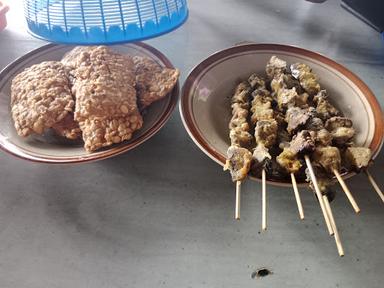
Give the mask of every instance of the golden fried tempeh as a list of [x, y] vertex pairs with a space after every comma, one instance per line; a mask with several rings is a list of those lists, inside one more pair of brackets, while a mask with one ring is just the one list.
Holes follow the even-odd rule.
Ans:
[[134, 87], [135, 83], [134, 64], [131, 57], [116, 53], [104, 46], [90, 47], [84, 51], [81, 51], [75, 68], [71, 72], [75, 80], [72, 89], [76, 99], [76, 106], [74, 118], [79, 124], [85, 144], [86, 151], [93, 151], [102, 147], [108, 146], [131, 138], [133, 132], [142, 126], [142, 119], [137, 106], [136, 92]]
[[62, 120], [68, 113], [73, 111], [74, 103], [73, 97], [70, 90], [68, 75], [66, 68], [59, 62], [51, 61], [47, 61], [32, 66], [26, 69], [15, 77], [12, 82], [11, 91], [11, 111], [17, 133], [21, 136], [27, 136], [33, 133], [42, 134], [44, 130], [51, 127], [56, 123]]
[[78, 123], [74, 120], [74, 116], [73, 113], [69, 113], [59, 122], [55, 123], [52, 127], [52, 128], [56, 133], [57, 134], [61, 136], [69, 139], [74, 140], [81, 138], [82, 134], [81, 130]]
[[154, 102], [161, 99], [171, 92], [177, 82], [179, 75], [179, 70], [162, 67], [157, 63], [155, 61], [145, 57], [135, 56], [133, 59], [135, 65], [136, 85], [137, 95], [139, 104], [141, 109], [143, 109], [147, 107]]

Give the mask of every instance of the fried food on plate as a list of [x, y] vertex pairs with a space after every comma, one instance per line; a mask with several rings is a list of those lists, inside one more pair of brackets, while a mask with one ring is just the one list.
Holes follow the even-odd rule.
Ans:
[[79, 65], [72, 73], [75, 79], [72, 89], [76, 100], [76, 105], [74, 117], [83, 133], [83, 139], [85, 143], [85, 149], [90, 152], [94, 150], [130, 139], [134, 131], [141, 128], [143, 121], [137, 106], [136, 91], [134, 87], [135, 83], [134, 64], [130, 56], [119, 54], [114, 52], [103, 46], [88, 48], [86, 52], [81, 52]]
[[56, 123], [52, 126], [52, 128], [58, 135], [69, 139], [74, 140], [81, 138], [82, 134], [82, 132], [78, 124], [74, 119], [74, 117], [73, 113], [68, 113], [62, 120]]
[[171, 92], [177, 81], [179, 76], [179, 69], [174, 69], [166, 68], [161, 66], [156, 62], [148, 58], [139, 56], [135, 56], [133, 59], [135, 65], [136, 83], [136, 89], [137, 91], [140, 109], [144, 109], [150, 105], [154, 102], [161, 99]]
[[103, 147], [131, 139], [133, 133], [142, 127], [143, 121], [139, 108], [144, 109], [152, 103], [166, 96], [173, 88], [177, 82], [179, 74], [179, 70], [166, 68], [151, 59], [139, 56], [132, 57], [128, 55], [118, 53], [105, 46], [90, 46], [86, 47], [76, 47], [64, 55], [61, 62], [44, 62], [28, 68], [14, 78], [12, 86], [12, 99], [11, 103], [12, 113], [18, 135], [27, 136], [33, 133], [42, 134], [46, 128], [52, 128], [58, 135], [74, 140], [83, 138], [85, 150], [91, 152]]
[[11, 91], [11, 111], [17, 133], [21, 136], [25, 137], [33, 133], [42, 134], [48, 128], [59, 122], [69, 113], [73, 111], [74, 105], [74, 101], [71, 93], [67, 70], [64, 65], [59, 62], [51, 61], [47, 61], [32, 66], [26, 69], [15, 77], [12, 82]]

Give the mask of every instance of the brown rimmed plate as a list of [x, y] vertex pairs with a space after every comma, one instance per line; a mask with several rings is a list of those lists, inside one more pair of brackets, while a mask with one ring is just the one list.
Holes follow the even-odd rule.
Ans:
[[[74, 47], [51, 44], [48, 44], [30, 52], [16, 60], [0, 72], [0, 147], [4, 150], [14, 155], [24, 159], [38, 162], [53, 163], [75, 163], [93, 161], [108, 158], [123, 153], [136, 147], [147, 140], [160, 130], [169, 118], [177, 103], [179, 92], [179, 82], [175, 87], [172, 92], [163, 99], [151, 105], [147, 110], [144, 116], [144, 123], [142, 128], [134, 133], [132, 139], [110, 147], [91, 153], [85, 151], [81, 142], [75, 143], [53, 135], [49, 131], [43, 136], [30, 136], [26, 138], [18, 136], [14, 127], [10, 111], [10, 87], [13, 77], [27, 67], [43, 61], [56, 60], [60, 60], [64, 54]], [[172, 64], [161, 52], [146, 44], [142, 43], [135, 43], [133, 44], [117, 45], [112, 47], [115, 51], [132, 55], [146, 56], [154, 60], [163, 67], [174, 68]]]
[[[348, 117], [352, 119], [357, 133], [355, 140], [358, 145], [369, 147], [373, 150], [373, 159], [377, 156], [383, 143], [384, 123], [380, 105], [372, 92], [363, 81], [345, 67], [330, 59], [315, 52], [296, 47], [277, 44], [247, 44], [229, 48], [215, 53], [204, 60], [193, 69], [188, 76], [183, 86], [180, 104], [180, 112], [185, 127], [190, 136], [199, 148], [213, 160], [222, 166], [225, 162], [226, 151], [230, 144], [228, 136], [228, 123], [231, 116], [230, 101], [234, 88], [239, 81], [247, 79], [250, 74], [255, 72], [261, 75], [265, 75], [265, 66], [270, 57], [274, 55], [285, 60], [290, 64], [300, 62], [308, 64], [317, 75], [322, 88], [328, 91], [332, 102]], [[268, 181], [270, 184], [288, 186], [288, 183], [276, 181]], [[343, 177], [350, 177], [354, 173], [348, 173]]]

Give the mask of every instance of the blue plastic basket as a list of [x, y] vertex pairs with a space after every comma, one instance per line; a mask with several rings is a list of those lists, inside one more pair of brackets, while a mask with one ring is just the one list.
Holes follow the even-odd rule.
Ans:
[[24, 10], [29, 30], [34, 36], [53, 42], [73, 44], [109, 44], [136, 41], [155, 37], [174, 30], [185, 22], [188, 16], [188, 10], [186, 0], [24, 0]]

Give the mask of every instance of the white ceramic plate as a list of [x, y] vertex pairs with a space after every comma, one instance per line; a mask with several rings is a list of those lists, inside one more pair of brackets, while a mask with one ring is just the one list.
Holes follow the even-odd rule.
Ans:
[[[49, 44], [32, 51], [18, 59], [6, 67], [0, 74], [0, 147], [4, 150], [24, 159], [40, 162], [55, 163], [72, 163], [98, 160], [110, 157], [130, 150], [144, 142], [156, 133], [166, 122], [169, 118], [178, 100], [179, 88], [179, 84], [176, 85], [172, 92], [163, 99], [151, 105], [144, 116], [144, 123], [142, 128], [134, 133], [132, 139], [110, 147], [91, 153], [85, 151], [82, 143], [75, 143], [49, 134], [49, 132], [43, 136], [32, 136], [24, 138], [17, 135], [10, 112], [10, 87], [13, 77], [27, 67], [43, 61], [54, 60], [60, 60], [64, 54], [74, 47], [68, 46]], [[160, 52], [154, 48], [144, 43], [129, 44], [113, 46], [114, 50], [132, 55], [146, 56], [154, 60], [164, 67], [173, 68], [171, 62]]]
[[[354, 74], [346, 68], [330, 59], [317, 53], [296, 47], [274, 44], [247, 44], [229, 48], [218, 52], [210, 56], [195, 67], [191, 72], [184, 83], [180, 105], [180, 112], [185, 127], [191, 137], [201, 150], [219, 164], [223, 166], [225, 162], [226, 151], [230, 144], [228, 133], [228, 123], [231, 117], [230, 101], [234, 88], [241, 80], [245, 80], [251, 73], [255, 72], [261, 75], [265, 75], [265, 66], [270, 57], [274, 55], [285, 60], [290, 64], [300, 62], [308, 64], [318, 76], [321, 87], [327, 89], [331, 100], [345, 115], [353, 120], [357, 134], [355, 138], [358, 145], [370, 147], [373, 152], [373, 158], [377, 155], [382, 145], [384, 124], [380, 106], [370, 89]], [[275, 181], [268, 181], [272, 184], [283, 185], [287, 184]], [[347, 177], [353, 174], [343, 175]]]

